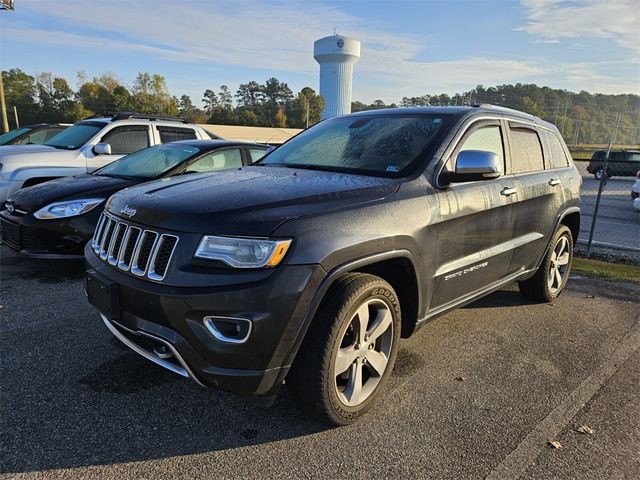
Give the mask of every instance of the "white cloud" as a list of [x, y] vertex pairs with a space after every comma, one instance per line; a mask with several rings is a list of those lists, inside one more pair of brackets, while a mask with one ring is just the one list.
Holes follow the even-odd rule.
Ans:
[[[265, 70], [287, 82], [287, 71], [308, 78], [312, 87], [316, 83], [318, 67], [312, 57], [313, 41], [334, 30], [362, 40], [362, 57], [354, 72], [354, 99], [368, 101], [379, 98], [388, 102], [426, 93], [452, 92], [472, 88], [478, 84], [491, 85], [520, 82], [549, 84], [577, 90], [606, 86], [608, 92], [615, 90], [613, 78], [597, 75], [592, 68], [550, 63], [533, 58], [504, 59], [496, 58], [463, 58], [447, 61], [416, 61], [428, 52], [429, 38], [417, 35], [388, 33], [385, 24], [369, 22], [332, 7], [313, 2], [299, 3], [289, 0], [269, 4], [245, 1], [224, 2], [159, 0], [128, 2], [98, 2], [91, 0], [59, 1], [53, 10], [48, 0], [32, 0], [21, 5], [33, 17], [51, 18], [48, 28], [3, 23], [3, 38], [40, 45], [83, 48], [105, 57], [105, 70], [112, 70], [109, 59], [126, 52], [140, 53], [172, 62], [184, 62], [215, 67], [233, 66]], [[542, 37], [543, 41], [553, 42], [570, 32], [553, 13], [559, 9], [556, 0], [525, 0], [530, 22], [526, 30]], [[189, 77], [179, 68], [172, 68], [171, 74], [166, 74], [170, 85], [197, 85], [197, 79]], [[632, 36], [624, 21], [624, 28], [611, 26], [600, 36], [611, 36], [629, 44]], [[590, 29], [589, 35], [601, 31], [585, 20], [580, 20], [571, 35]], [[637, 86], [617, 82], [620, 89], [615, 92], [637, 91]], [[209, 88], [209, 79], [201, 79], [200, 87]], [[220, 79], [233, 88], [232, 81]], [[194, 92], [202, 90], [194, 86]]]
[[640, 52], [640, 31], [638, 27], [640, 19], [640, 3], [636, 0], [578, 0], [574, 1], [556, 0], [521, 0], [527, 14], [528, 24], [518, 29], [540, 37], [547, 41], [555, 41], [568, 38], [610, 38], [624, 47]]

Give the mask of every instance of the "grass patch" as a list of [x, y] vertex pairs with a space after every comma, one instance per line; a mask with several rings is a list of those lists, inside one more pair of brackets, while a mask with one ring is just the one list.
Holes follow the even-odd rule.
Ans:
[[611, 263], [598, 260], [584, 258], [574, 257], [571, 272], [580, 275], [599, 278], [610, 280], [640, 283], [640, 266], [617, 263]]

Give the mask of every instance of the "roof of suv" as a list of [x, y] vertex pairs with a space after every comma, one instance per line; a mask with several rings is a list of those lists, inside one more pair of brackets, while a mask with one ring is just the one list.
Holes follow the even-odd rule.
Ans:
[[437, 106], [421, 107], [395, 108], [363, 111], [355, 113], [354, 115], [389, 115], [424, 114], [447, 115], [463, 116], [473, 114], [505, 114], [517, 118], [528, 121], [554, 129], [556, 128], [554, 125], [530, 114], [513, 109], [487, 104], [479, 104], [471, 106]]

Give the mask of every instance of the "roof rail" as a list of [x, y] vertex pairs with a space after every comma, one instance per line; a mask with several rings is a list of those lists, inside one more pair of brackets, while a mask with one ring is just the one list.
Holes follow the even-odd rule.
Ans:
[[144, 119], [154, 121], [171, 121], [183, 123], [192, 123], [188, 120], [183, 118], [168, 115], [154, 114], [139, 114], [131, 112], [120, 112], [112, 116], [112, 121], [115, 121], [127, 119]]

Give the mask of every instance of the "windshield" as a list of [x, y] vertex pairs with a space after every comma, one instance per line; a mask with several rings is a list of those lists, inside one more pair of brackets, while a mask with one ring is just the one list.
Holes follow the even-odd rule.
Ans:
[[170, 144], [164, 144], [151, 147], [141, 150], [124, 157], [96, 171], [95, 175], [101, 175], [132, 178], [154, 178], [159, 176], [170, 170], [186, 160], [200, 153], [201, 149], [190, 145]]
[[0, 145], [4, 145], [7, 144], [21, 135], [30, 132], [31, 128], [24, 127], [22, 128], [15, 129], [1, 135], [0, 136]]
[[73, 150], [81, 147], [104, 127], [107, 124], [99, 122], [88, 122], [86, 123], [79, 123], [67, 128], [46, 141], [44, 144], [58, 148]]
[[407, 172], [410, 168], [433, 144], [435, 138], [443, 123], [443, 118], [425, 115], [372, 115], [343, 117], [324, 121], [304, 132], [267, 155], [259, 164], [266, 165], [276, 165], [299, 168], [308, 168], [370, 174], [381, 176], [399, 176]]

